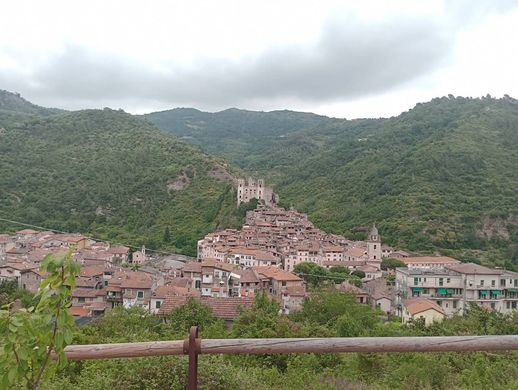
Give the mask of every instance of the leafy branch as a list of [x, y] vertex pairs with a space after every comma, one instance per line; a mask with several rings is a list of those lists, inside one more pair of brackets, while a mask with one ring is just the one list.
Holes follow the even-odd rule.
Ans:
[[[79, 273], [79, 265], [72, 259], [72, 249], [64, 254], [58, 255], [49, 255], [42, 261], [39, 273], [46, 275], [34, 299], [39, 303], [34, 307], [26, 308], [17, 308], [13, 303], [3, 306], [0, 310], [0, 332], [4, 335], [0, 339], [0, 364], [4, 369], [0, 379], [0, 388], [11, 388], [17, 385], [21, 385], [33, 390], [38, 389], [43, 379], [56, 369], [64, 366], [67, 362], [64, 350], [65, 346], [72, 342], [75, 324], [74, 319], [68, 309], [71, 305], [71, 294], [75, 286], [75, 278]], [[53, 352], [58, 357], [55, 363], [51, 358]]]

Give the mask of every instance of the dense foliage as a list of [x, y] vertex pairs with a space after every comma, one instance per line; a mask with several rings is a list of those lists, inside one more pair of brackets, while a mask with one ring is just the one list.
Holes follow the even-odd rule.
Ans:
[[[514, 389], [518, 384], [518, 353], [501, 352], [497, 353], [436, 353], [304, 354], [200, 356], [199, 381], [200, 389], [226, 389], [231, 388], [254, 389], [368, 389], [464, 389], [487, 388]], [[352, 296], [330, 290], [313, 294], [303, 307], [303, 311], [287, 316], [278, 314], [279, 305], [259, 293], [252, 309], [243, 311], [231, 330], [220, 327], [208, 308], [200, 307], [199, 303], [189, 302], [186, 308], [180, 308], [164, 318], [148, 314], [140, 309], [117, 309], [100, 320], [78, 329], [74, 340], [79, 343], [116, 342], [150, 340], [183, 339], [187, 336], [185, 318], [197, 318], [196, 322], [202, 326], [201, 338], [309, 337], [473, 335], [478, 334], [517, 334], [518, 315], [506, 316], [473, 307], [466, 316], [454, 318], [427, 328], [419, 320], [406, 327], [397, 321], [383, 322], [378, 312], [366, 305], [356, 304]], [[185, 357], [139, 358], [73, 362], [45, 384], [44, 389], [182, 389], [186, 382], [187, 362]], [[197, 307], [200, 311], [193, 316], [185, 314], [193, 311]]]
[[[225, 164], [174, 138], [142, 120], [123, 112], [106, 109], [81, 111], [45, 117], [0, 113], [0, 217], [65, 231], [89, 233], [101, 239], [175, 251], [191, 255], [196, 254], [196, 242], [207, 233], [221, 227], [239, 227], [247, 209], [237, 210], [235, 206], [235, 195], [231, 185], [220, 173], [226, 174]], [[14, 231], [21, 227], [0, 221], [0, 231]]]
[[[63, 368], [67, 362], [64, 352], [65, 346], [71, 343], [73, 339], [75, 327], [74, 317], [69, 312], [72, 291], [75, 287], [75, 279], [79, 274], [79, 266], [72, 257], [70, 251], [65, 254], [59, 255], [49, 255], [42, 261], [40, 272], [49, 274], [41, 285], [36, 297], [37, 303], [34, 307], [23, 308], [15, 301], [2, 306], [0, 310], [0, 388], [4, 389], [13, 388], [20, 385], [32, 390], [40, 389], [40, 383], [47, 378], [58, 368]], [[51, 358], [51, 353], [55, 353], [57, 357], [57, 362]]]
[[[237, 112], [227, 115], [202, 113], [192, 110], [186, 115], [173, 111], [148, 115], [158, 126], [183, 136], [186, 141], [200, 145], [207, 151], [224, 155], [245, 169], [265, 176], [274, 184], [282, 203], [307, 213], [320, 228], [357, 238], [351, 229], [377, 223], [385, 242], [413, 251], [430, 252], [439, 251], [468, 260], [511, 266], [518, 263], [518, 208], [516, 200], [518, 189], [518, 102], [507, 96], [501, 99], [487, 97], [476, 99], [449, 96], [432, 100], [396, 117], [385, 119], [340, 120], [327, 118], [305, 122], [306, 114], [291, 113], [292, 119], [268, 131], [226, 131], [239, 127], [256, 129]], [[279, 113], [258, 114], [257, 120], [272, 121]], [[227, 149], [220, 144], [233, 145]]]
[[238, 165], [248, 167], [256, 161], [259, 155], [264, 154], [269, 155], [271, 146], [291, 133], [311, 128], [329, 121], [329, 118], [313, 114], [289, 111], [258, 112], [235, 109], [230, 109], [214, 113], [209, 113], [190, 108], [179, 108], [145, 115], [145, 118], [159, 127], [172, 133], [188, 142], [202, 147], [206, 152], [226, 157], [229, 161]]

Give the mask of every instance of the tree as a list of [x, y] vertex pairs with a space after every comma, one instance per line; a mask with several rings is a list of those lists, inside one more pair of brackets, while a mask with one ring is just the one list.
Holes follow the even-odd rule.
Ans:
[[162, 242], [167, 243], [171, 242], [171, 234], [169, 226], [167, 226], [164, 231]]
[[381, 269], [384, 270], [394, 269], [398, 267], [406, 267], [406, 264], [402, 261], [398, 259], [392, 258], [384, 258], [381, 263]]
[[329, 280], [335, 284], [339, 284], [345, 281], [346, 280], [351, 279], [350, 271], [345, 267], [341, 266], [330, 267], [328, 274]]
[[360, 270], [355, 270], [350, 274], [353, 275], [361, 279], [365, 278], [365, 272]]
[[313, 286], [319, 286], [326, 278], [327, 274], [326, 270], [315, 263], [311, 262], [302, 262], [295, 265], [294, 269], [294, 273], [301, 277], [309, 284]]
[[[70, 250], [64, 254], [58, 255], [47, 255], [41, 263], [40, 271], [49, 275], [41, 282], [39, 291], [36, 296], [39, 301], [35, 308], [18, 308], [13, 304], [4, 305], [0, 311], [0, 334], [6, 335], [0, 339], [0, 366], [4, 369], [1, 379], [1, 387], [6, 389], [22, 385], [29, 389], [38, 389], [43, 378], [57, 367], [63, 367], [66, 363], [66, 357], [64, 353], [64, 347], [72, 342], [75, 323], [74, 318], [68, 310], [71, 304], [71, 293], [75, 286], [75, 278], [79, 273], [79, 266], [72, 257]], [[50, 357], [53, 352], [57, 355], [57, 364]]]
[[202, 332], [207, 328], [214, 325], [221, 325], [221, 321], [213, 315], [212, 310], [210, 307], [204, 304], [198, 299], [194, 298], [190, 298], [185, 304], [174, 309], [168, 318], [170, 324], [172, 328], [183, 336], [187, 334], [192, 326], [196, 325], [199, 326]]

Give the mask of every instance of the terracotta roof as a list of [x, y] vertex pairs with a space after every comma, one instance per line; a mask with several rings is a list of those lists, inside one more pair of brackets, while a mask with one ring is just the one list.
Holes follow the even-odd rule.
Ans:
[[377, 278], [372, 280], [364, 282], [363, 285], [366, 291], [368, 291], [371, 297], [376, 300], [378, 299], [385, 298], [392, 300], [392, 295], [393, 286], [387, 285], [387, 281], [383, 278]]
[[304, 286], [289, 286], [291, 287], [286, 287], [284, 291], [287, 295], [292, 296], [306, 296], [306, 291]]
[[401, 259], [401, 261], [407, 264], [424, 263], [430, 263], [451, 264], [456, 264], [460, 263], [460, 261], [450, 257], [444, 256], [420, 256], [418, 257], [406, 257]]
[[124, 246], [112, 246], [114, 247], [110, 247], [108, 251], [113, 254], [128, 254], [129, 250], [129, 248]]
[[159, 309], [159, 314], [168, 314], [178, 307], [179, 307], [187, 303], [188, 299], [196, 299], [185, 296], [167, 296], [161, 306], [160, 311]]
[[226, 320], [233, 320], [238, 317], [239, 313], [239, 306], [245, 309], [249, 309], [253, 306], [254, 298], [248, 297], [233, 297], [223, 298], [203, 297], [202, 302], [206, 304], [211, 308], [214, 315], [219, 318]]
[[75, 281], [77, 287], [84, 287], [95, 288], [101, 281], [94, 278], [88, 277], [86, 277], [78, 276]]
[[11, 262], [0, 266], [0, 267], [5, 268], [11, 268], [20, 271], [30, 270], [34, 269], [38, 269], [39, 267], [37, 264], [29, 262]]
[[183, 268], [182, 267], [182, 272], [197, 273], [201, 273], [201, 263], [196, 261], [190, 261], [192, 262], [187, 262]]
[[104, 290], [95, 289], [87, 288], [75, 288], [72, 293], [72, 297], [89, 297], [91, 298], [99, 296], [104, 296], [105, 294]]
[[165, 298], [168, 296], [200, 296], [200, 292], [197, 290], [191, 290], [190, 288], [173, 286], [171, 285], [157, 287], [154, 291], [152, 295], [153, 298]]
[[87, 277], [96, 276], [100, 276], [104, 274], [105, 268], [103, 267], [89, 266], [87, 267], [82, 267], [80, 271], [80, 275], [83, 276]]
[[376, 267], [368, 265], [366, 265], [358, 267], [358, 270], [360, 270], [366, 273], [374, 273], [379, 271]]
[[348, 249], [345, 253], [346, 256], [360, 257], [364, 255], [366, 251], [366, 249], [364, 248], [358, 247], [355, 247]]
[[347, 282], [348, 281], [343, 281], [345, 282], [341, 283], [339, 289], [344, 292], [349, 293], [356, 295], [368, 295], [366, 291], [354, 285]]
[[257, 283], [260, 281], [253, 269], [243, 269], [245, 270], [236, 271], [236, 273], [240, 275], [240, 283]]
[[444, 315], [445, 314], [442, 308], [438, 305], [432, 301], [427, 299], [408, 299], [403, 301], [404, 306], [405, 306], [409, 313], [413, 316], [419, 313], [429, 310], [434, 310]]
[[324, 252], [344, 252], [344, 248], [343, 247], [330, 245], [331, 246], [325, 246], [323, 249]]
[[104, 311], [106, 308], [106, 302], [96, 301], [89, 303], [87, 307], [91, 310]]
[[151, 288], [153, 284], [153, 280], [151, 276], [145, 273], [141, 272], [129, 272], [122, 275], [121, 288], [140, 288], [147, 289]]
[[90, 311], [87, 309], [83, 307], [75, 307], [73, 306], [69, 308], [70, 313], [74, 316], [85, 317], [89, 316]]
[[461, 273], [466, 274], [480, 274], [495, 275], [499, 275], [503, 273], [503, 271], [482, 266], [477, 264], [471, 263], [463, 263], [457, 264], [446, 265], [445, 268]]
[[167, 278], [165, 282], [166, 286], [167, 285], [178, 287], [187, 287], [192, 284], [192, 279], [188, 278]]
[[228, 272], [232, 272], [235, 268], [236, 267], [232, 265], [227, 263], [220, 262], [214, 259], [206, 259], [200, 263], [202, 268], [215, 268], [224, 270]]
[[[255, 299], [251, 297], [232, 297], [224, 298], [202, 297], [200, 301], [210, 307], [214, 315], [219, 318], [226, 320], [234, 320], [239, 314], [239, 307], [247, 308], [251, 308]], [[168, 296], [164, 301], [159, 312], [161, 314], [168, 314], [176, 308], [185, 304], [189, 298], [184, 296]], [[191, 298], [195, 300], [199, 298]]]
[[270, 266], [261, 266], [257, 267], [252, 267], [252, 268], [258, 276], [262, 276], [268, 278], [281, 281], [302, 281], [304, 280], [294, 274], [276, 267]]

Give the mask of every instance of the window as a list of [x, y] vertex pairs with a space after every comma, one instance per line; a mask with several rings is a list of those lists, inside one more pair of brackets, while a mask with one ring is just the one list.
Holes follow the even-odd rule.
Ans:
[[501, 286], [504, 287], [506, 286], [506, 280], [505, 279], [501, 279], [500, 282]]
[[484, 286], [484, 280], [481, 280], [480, 282], [480, 286]]
[[439, 278], [439, 286], [443, 286], [444, 282], [443, 284], [443, 278]]
[[451, 280], [449, 279], [451, 278], [447, 278], [446, 280], [446, 284], [447, 282], [449, 284]]
[[156, 301], [155, 306], [155, 308], [160, 309], [161, 305], [161, 301]]
[[496, 286], [496, 281], [494, 280], [491, 281], [491, 285], [492, 287]]
[[78, 302], [85, 302], [85, 297], [79, 297], [78, 300]]
[[286, 286], [287, 284], [287, 282], [286, 281], [282, 281], [282, 286]]
[[457, 301], [453, 301], [452, 304], [453, 308], [456, 309], [457, 307]]
[[141, 299], [144, 298], [144, 292], [142, 291], [138, 291], [137, 294], [137, 298]]
[[418, 285], [418, 278], [416, 277], [414, 277], [414, 285]]
[[196, 280], [195, 283], [195, 287], [196, 289], [200, 289], [201, 287], [201, 282], [200, 280]]

